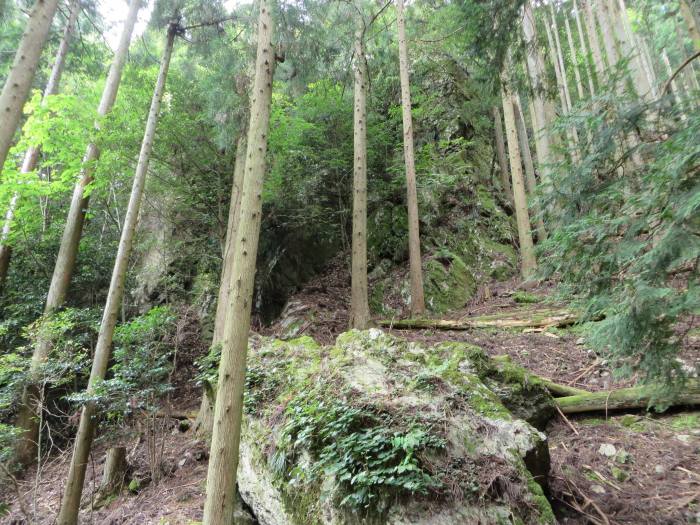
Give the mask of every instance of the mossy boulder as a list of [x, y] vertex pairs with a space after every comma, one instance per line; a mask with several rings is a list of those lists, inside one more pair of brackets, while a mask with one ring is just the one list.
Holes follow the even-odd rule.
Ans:
[[[387, 524], [555, 523], [552, 511], [543, 492], [550, 466], [546, 437], [524, 420], [514, 416], [517, 406], [506, 407], [499, 396], [512, 389], [517, 377], [499, 380], [499, 366], [476, 347], [461, 343], [445, 343], [432, 346], [408, 342], [375, 329], [342, 333], [333, 346], [321, 346], [308, 336], [287, 341], [259, 337], [251, 340], [238, 485], [243, 498], [263, 525], [380, 523]], [[527, 389], [520, 390], [525, 401]]]

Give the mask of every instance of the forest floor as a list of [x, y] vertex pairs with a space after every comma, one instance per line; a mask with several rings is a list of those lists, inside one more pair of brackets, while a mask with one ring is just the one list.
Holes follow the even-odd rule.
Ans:
[[[677, 409], [661, 414], [643, 411], [590, 414], [553, 418], [545, 430], [549, 440], [551, 456], [550, 496], [561, 524], [663, 524], [700, 523], [700, 411]], [[81, 522], [100, 524], [191, 524], [201, 521], [207, 465], [207, 446], [193, 437], [182, 419], [162, 417], [150, 425], [140, 424], [148, 439], [140, 439], [115, 432], [97, 439], [85, 482], [86, 505]], [[574, 326], [563, 329], [484, 328], [465, 331], [427, 330], [389, 330], [399, 337], [427, 342], [462, 341], [481, 346], [489, 355], [506, 355], [535, 374], [591, 391], [628, 386], [632, 381], [616, 381], [606, 361], [586, 347], [583, 327]], [[347, 326], [346, 308], [350, 282], [342, 264], [332, 264], [328, 271], [318, 276], [291, 299], [297, 309], [314, 308], [317, 313], [314, 322], [302, 327], [302, 332], [328, 344]], [[455, 320], [487, 315], [530, 316], [544, 308], [562, 307], [549, 300], [552, 291], [546, 284], [519, 294], [515, 281], [485, 286], [470, 305], [443, 318]], [[34, 469], [18, 482], [26, 513], [34, 516], [33, 523], [52, 523], [58, 507], [69, 460], [68, 450], [52, 456], [44, 465], [38, 478]], [[100, 510], [87, 510], [100, 481], [105, 450], [116, 442], [127, 447], [133, 477], [143, 480], [140, 487], [132, 487]], [[186, 395], [175, 395], [173, 406], [180, 416], [195, 413], [199, 399], [191, 387], [187, 387]], [[691, 329], [682, 356], [687, 363], [697, 363], [700, 358], [700, 332]], [[15, 501], [11, 514], [1, 523], [24, 523], [19, 503]], [[158, 483], [152, 482], [151, 465], [160, 461], [162, 476]], [[268, 335], [279, 334], [283, 327], [279, 323], [263, 331]]]

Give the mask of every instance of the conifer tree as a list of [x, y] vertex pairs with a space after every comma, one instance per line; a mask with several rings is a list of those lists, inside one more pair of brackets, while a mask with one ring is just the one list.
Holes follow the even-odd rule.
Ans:
[[514, 98], [504, 72], [502, 92], [503, 110], [510, 163], [512, 181], [521, 259], [521, 275], [525, 280], [532, 276], [537, 266], [536, 262], [528, 209], [524, 178], [522, 171], [522, 163], [515, 121], [514, 109]]
[[[213, 330], [212, 347], [223, 344], [224, 340], [226, 315], [232, 292], [230, 275], [234, 265], [235, 243], [240, 216], [241, 191], [243, 186], [245, 171], [246, 145], [244, 132], [242, 131], [237, 142], [235, 166], [230, 201], [220, 283]], [[195, 426], [198, 435], [205, 437], [210, 436], [213, 428], [213, 412], [215, 401], [215, 394], [206, 387], [203, 395]]]
[[510, 175], [507, 162], [507, 158], [505, 150], [505, 143], [501, 113], [497, 106], [492, 106], [492, 114], [494, 122], [495, 143], [498, 162], [502, 185], [508, 199], [512, 202], [513, 198], [512, 190], [510, 182]]
[[593, 58], [594, 69], [599, 83], [604, 82], [607, 78], [607, 74], [601, 45], [599, 37], [592, 5], [593, 0], [582, 0], [584, 7], [584, 19], [587, 30], [590, 47]]
[[58, 0], [36, 0], [30, 12], [25, 30], [16, 53], [12, 67], [6, 80], [0, 98], [0, 177], [21, 118], [24, 105], [29, 95], [42, 52], [50, 31], [52, 22], [58, 6]]
[[547, 236], [543, 219], [540, 208], [535, 199], [537, 184], [534, 165], [525, 121], [522, 110], [522, 106], [519, 95], [513, 94], [515, 121], [520, 150], [525, 171], [525, 181], [527, 194], [531, 202], [534, 202], [533, 209], [537, 217], [536, 222], [537, 234], [540, 241], [546, 240]]
[[423, 286], [422, 263], [420, 243], [418, 203], [417, 193], [413, 137], [413, 123], [411, 111], [412, 107], [411, 102], [409, 72], [408, 47], [406, 36], [404, 8], [404, 0], [397, 0], [397, 18], [400, 62], [400, 74], [402, 103], [404, 152], [406, 172], [408, 219], [409, 247], [409, 265], [411, 289], [411, 299], [410, 308], [412, 317], [422, 315], [425, 311], [425, 303]]
[[551, 162], [551, 147], [550, 136], [546, 131], [549, 121], [544, 97], [545, 85], [545, 70], [544, 61], [537, 41], [535, 29], [535, 21], [530, 0], [524, 4], [522, 26], [524, 41], [527, 49], [526, 62], [527, 70], [533, 95], [532, 100], [533, 128], [538, 163], [540, 167], [540, 175], [543, 179], [547, 179], [546, 165]]
[[[59, 90], [60, 81], [63, 71], [72, 35], [80, 9], [80, 2], [76, 0], [71, 0], [69, 16], [65, 26], [63, 35], [57, 51], [53, 66], [43, 94], [42, 105], [46, 104], [49, 96], [57, 94]], [[0, 236], [0, 294], [2, 292], [9, 268], [12, 254], [12, 247], [8, 240], [11, 230], [15, 212], [19, 199], [19, 194], [15, 192], [9, 204]], [[40, 156], [40, 146], [30, 146], [25, 153], [21, 167], [21, 173], [28, 174], [35, 170]]]
[[680, 8], [682, 16], [685, 21], [691, 40], [696, 51], [700, 51], [700, 23], [698, 20], [700, 17], [698, 14], [693, 12], [693, 8], [691, 6], [691, 0], [679, 0]]
[[[44, 309], [44, 315], [49, 315], [55, 311], [64, 303], [74, 268], [84, 221], [88, 205], [88, 197], [84, 195], [85, 188], [91, 182], [94, 169], [94, 163], [99, 157], [99, 151], [95, 143], [89, 143], [83, 161], [83, 169], [73, 194], [63, 235]], [[40, 397], [36, 383], [41, 366], [48, 357], [51, 347], [51, 341], [41, 335], [34, 346], [29, 376], [30, 381], [23, 394], [16, 425], [23, 431], [18, 449], [19, 459], [23, 462], [31, 461], [38, 436], [37, 413]], [[142, 0], [131, 0], [129, 11], [123, 27], [120, 42], [111, 65], [98, 110], [98, 116], [102, 117], [111, 110], [115, 101], [133, 30]]]
[[352, 249], [351, 294], [350, 328], [365, 329], [369, 326], [370, 316], [368, 298], [367, 256], [367, 127], [366, 119], [367, 115], [366, 106], [368, 75], [364, 44], [365, 30], [365, 24], [361, 13], [358, 13], [354, 44], [354, 156]]
[[565, 30], [574, 71], [576, 87], [579, 100], [584, 100], [584, 93], [581, 74], [578, 61], [578, 54], [574, 42], [570, 24], [569, 22], [569, 18], [565, 12], [564, 15]]
[[[96, 346], [87, 390], [88, 394], [93, 393], [105, 377], [109, 363], [114, 333], [123, 296], [125, 281], [148, 170], [168, 72], [176, 35], [180, 29], [176, 21], [168, 26], [167, 38], [150, 108], [145, 131], [120, 240]], [[95, 402], [90, 401], [83, 405], [60, 511], [57, 520], [58, 525], [73, 525], [77, 523], [84, 480], [91, 447], [97, 425], [98, 412]]]
[[573, 0], [573, 10], [579, 41], [581, 52], [583, 56], [584, 66], [586, 73], [590, 96], [595, 95], [595, 83], [591, 67], [589, 63], [589, 59], [591, 56], [591, 52], [586, 44], [586, 40], [583, 29], [579, 9], [576, 0]]
[[236, 490], [236, 478], [239, 456], [247, 352], [262, 209], [262, 194], [265, 171], [272, 95], [272, 84], [276, 58], [272, 43], [273, 29], [270, 0], [260, 0], [255, 77], [252, 95], [244, 178], [240, 203], [240, 215], [235, 240], [229, 284], [231, 296], [227, 308], [219, 372], [207, 481], [203, 523], [207, 525], [228, 525], [232, 523]]

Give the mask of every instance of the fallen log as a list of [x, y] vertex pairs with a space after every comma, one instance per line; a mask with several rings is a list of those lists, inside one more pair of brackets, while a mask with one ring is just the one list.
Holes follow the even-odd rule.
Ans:
[[571, 414], [589, 412], [628, 409], [644, 409], [648, 408], [652, 399], [657, 403], [670, 406], [695, 405], [700, 405], [700, 382], [692, 381], [687, 383], [683, 390], [674, 397], [658, 396], [658, 391], [651, 387], [644, 386], [640, 387], [624, 388], [616, 390], [582, 394], [556, 398], [555, 402], [562, 412], [566, 414]]
[[559, 328], [573, 325], [579, 320], [580, 315], [570, 312], [563, 311], [542, 315], [542, 312], [535, 312], [530, 316], [525, 318], [515, 317], [477, 317], [469, 319], [456, 320], [426, 319], [380, 320], [379, 325], [386, 328], [405, 329], [427, 329], [450, 330], [468, 330], [478, 328], [544, 328], [555, 327]]
[[[523, 368], [524, 372], [530, 378], [541, 383], [552, 395], [561, 397], [582, 395], [589, 394], [590, 392], [570, 386], [557, 383], [551, 380], [535, 374]], [[498, 355], [493, 357], [494, 361], [502, 363], [512, 363], [512, 358], [508, 355]]]

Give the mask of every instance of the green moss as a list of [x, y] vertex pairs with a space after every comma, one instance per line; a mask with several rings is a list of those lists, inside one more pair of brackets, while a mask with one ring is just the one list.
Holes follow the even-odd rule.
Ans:
[[293, 491], [289, 489], [289, 484], [285, 483], [279, 486], [281, 492], [284, 507], [288, 514], [292, 517], [293, 523], [300, 525], [311, 523], [322, 523], [321, 506], [322, 496], [319, 482], [311, 482], [303, 484], [303, 491], [295, 486]]
[[542, 298], [536, 295], [526, 292], [522, 291], [518, 291], [513, 294], [512, 298], [516, 303], [527, 304], [532, 304], [541, 302]]
[[435, 258], [429, 261], [426, 265], [424, 275], [424, 285], [426, 302], [431, 311], [438, 313], [443, 313], [447, 311], [461, 308], [466, 305], [476, 291], [476, 282], [473, 272], [461, 256], [449, 251], [444, 251]]
[[680, 414], [670, 417], [671, 421], [670, 422], [671, 427], [677, 430], [691, 430], [700, 428], [700, 413], [692, 413]]
[[384, 296], [386, 287], [385, 283], [381, 281], [371, 287], [371, 290], [369, 298], [369, 303], [370, 311], [375, 314], [381, 315], [385, 315], [389, 312], [391, 312], [391, 309], [386, 308], [384, 302]]
[[526, 470], [527, 486], [532, 496], [533, 501], [539, 512], [539, 518], [538, 522], [541, 524], [553, 524], [557, 523], [556, 519], [551, 506], [542, 488]]

